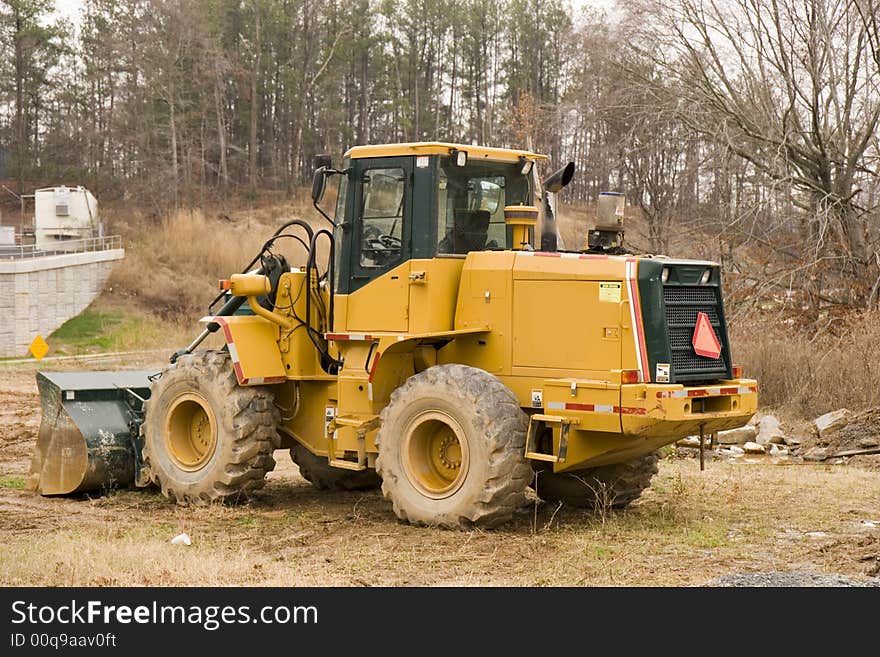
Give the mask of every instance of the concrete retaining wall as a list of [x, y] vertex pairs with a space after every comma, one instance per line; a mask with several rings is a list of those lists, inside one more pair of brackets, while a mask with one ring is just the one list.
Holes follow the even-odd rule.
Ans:
[[49, 334], [66, 321], [83, 311], [100, 292], [110, 273], [114, 262], [124, 257], [124, 249], [115, 249], [94, 252], [76, 253], [9, 260], [0, 260], [0, 357], [23, 356], [27, 354], [30, 343], [38, 335], [48, 338]]

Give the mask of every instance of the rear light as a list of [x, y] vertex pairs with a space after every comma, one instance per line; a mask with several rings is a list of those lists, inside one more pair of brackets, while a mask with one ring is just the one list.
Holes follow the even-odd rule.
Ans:
[[621, 382], [624, 384], [629, 384], [638, 383], [639, 378], [637, 370], [623, 370], [621, 373]]
[[743, 377], [743, 369], [741, 365], [732, 365], [732, 375], [733, 379], [739, 379]]

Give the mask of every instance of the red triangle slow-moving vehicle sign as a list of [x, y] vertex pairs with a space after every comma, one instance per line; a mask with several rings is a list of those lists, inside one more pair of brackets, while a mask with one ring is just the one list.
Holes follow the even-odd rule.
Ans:
[[721, 352], [721, 346], [707, 314], [703, 312], [699, 312], [697, 318], [696, 327], [692, 339], [692, 344], [696, 353], [701, 356], [718, 359]]

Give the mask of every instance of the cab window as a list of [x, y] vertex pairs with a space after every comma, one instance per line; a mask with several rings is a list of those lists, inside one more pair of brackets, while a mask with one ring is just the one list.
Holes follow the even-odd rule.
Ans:
[[[333, 284], [338, 288], [338, 282], [342, 260], [343, 249], [340, 247], [342, 243], [344, 227], [343, 226], [346, 216], [348, 197], [349, 184], [348, 173], [339, 176], [335, 216], [334, 238], [336, 242], [335, 257], [335, 273], [336, 279]], [[346, 158], [343, 162], [343, 169], [346, 170], [350, 167], [350, 161]]]
[[363, 182], [360, 235], [360, 266], [366, 268], [386, 267], [401, 260], [405, 191], [405, 177], [403, 168], [374, 168], [364, 171]]
[[511, 205], [528, 205], [531, 198], [530, 177], [522, 174], [516, 164], [483, 161], [471, 162], [462, 167], [455, 166], [449, 157], [442, 157], [438, 169], [438, 234], [437, 253], [460, 254], [480, 250], [503, 250], [511, 247], [504, 218], [504, 207]]

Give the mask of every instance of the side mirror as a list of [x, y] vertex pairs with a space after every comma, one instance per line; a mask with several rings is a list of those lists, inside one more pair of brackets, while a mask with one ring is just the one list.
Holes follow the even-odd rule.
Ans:
[[318, 169], [322, 167], [329, 169], [332, 167], [332, 159], [331, 155], [327, 154], [316, 154], [313, 159], [313, 165], [314, 169]]
[[322, 199], [326, 189], [327, 167], [322, 166], [315, 170], [313, 180], [311, 194], [313, 201], [315, 204], [319, 203]]

